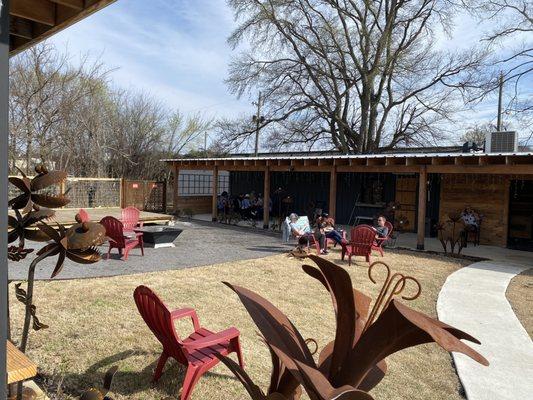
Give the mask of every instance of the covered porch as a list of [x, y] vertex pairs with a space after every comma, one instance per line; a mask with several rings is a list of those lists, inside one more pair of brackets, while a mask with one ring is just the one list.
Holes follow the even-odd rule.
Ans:
[[[410, 227], [406, 231], [416, 233], [416, 249], [425, 249], [427, 239], [434, 224], [454, 212], [461, 212], [467, 205], [481, 210], [484, 218], [481, 239], [482, 244], [506, 247], [513, 235], [528, 237], [532, 235], [530, 216], [509, 213], [513, 200], [511, 190], [533, 180], [533, 153], [408, 153], [402, 154], [303, 156], [275, 156], [186, 159], [164, 159], [171, 167], [176, 178], [180, 171], [199, 170], [212, 170], [213, 176], [211, 183], [211, 221], [217, 221], [218, 175], [220, 171], [230, 171], [230, 176], [239, 176], [248, 182], [250, 189], [264, 193], [263, 203], [268, 205], [278, 188], [275, 183], [281, 174], [291, 181], [290, 176], [308, 176], [307, 193], [316, 193], [316, 199], [321, 201], [325, 210], [341, 224], [354, 225], [353, 214], [345, 221], [354, 204], [366, 211], [368, 224], [374, 212], [379, 214], [388, 202], [400, 203], [405, 219], [409, 219]], [[368, 184], [370, 175], [380, 180], [383, 191], [380, 202], [367, 204], [359, 196]], [[260, 224], [267, 230], [274, 211], [264, 206]], [[179, 203], [180, 193], [174, 184], [174, 205]]]

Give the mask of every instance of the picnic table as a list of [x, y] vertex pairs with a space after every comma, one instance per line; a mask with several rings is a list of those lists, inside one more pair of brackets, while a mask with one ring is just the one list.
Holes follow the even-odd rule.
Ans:
[[7, 378], [8, 384], [16, 383], [34, 377], [37, 373], [37, 365], [33, 362], [23, 353], [18, 349], [9, 341], [7, 341]]

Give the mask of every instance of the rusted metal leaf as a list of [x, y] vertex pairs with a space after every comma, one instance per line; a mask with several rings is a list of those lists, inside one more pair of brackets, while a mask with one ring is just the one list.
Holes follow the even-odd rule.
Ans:
[[337, 376], [337, 381], [354, 386], [358, 386], [373, 366], [390, 355], [403, 349], [425, 343], [435, 342], [449, 352], [460, 352], [470, 357], [483, 365], [488, 365], [488, 361], [482, 356], [464, 343], [460, 339], [471, 339], [471, 336], [455, 328], [450, 327], [428, 316], [410, 308], [394, 299], [387, 308], [362, 336], [348, 356], [342, 370]]
[[25, 258], [28, 254], [34, 251], [33, 249], [25, 249], [18, 246], [9, 246], [8, 249], [8, 259], [16, 262], [20, 261]]
[[292, 357], [314, 365], [314, 360], [306, 344], [304, 339], [292, 323], [283, 313], [267, 300], [255, 293], [247, 289], [225, 282], [223, 282], [236, 293], [268, 343], [281, 349]]
[[31, 199], [34, 203], [44, 207], [51, 208], [58, 208], [63, 207], [70, 203], [70, 199], [62, 195], [54, 196], [42, 194], [32, 194]]
[[325, 279], [329, 291], [333, 299], [334, 304], [337, 304], [336, 321], [336, 329], [335, 340], [330, 364], [329, 373], [330, 378], [336, 375], [341, 367], [347, 354], [352, 347], [354, 341], [355, 331], [355, 321], [356, 317], [355, 304], [353, 298], [353, 290], [350, 277], [346, 270], [341, 267], [322, 258], [314, 255], [308, 257], [317, 264]]
[[51, 171], [46, 173], [39, 175], [35, 177], [31, 180], [31, 186], [30, 184], [31, 191], [36, 191], [41, 190], [50, 186], [58, 184], [65, 180], [67, 177], [67, 173], [63, 171]]

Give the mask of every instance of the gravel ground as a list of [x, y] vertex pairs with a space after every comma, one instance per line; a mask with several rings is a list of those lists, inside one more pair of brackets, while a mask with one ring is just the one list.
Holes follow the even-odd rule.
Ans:
[[[280, 236], [260, 229], [254, 230], [230, 226], [197, 221], [191, 222], [180, 221], [175, 225], [184, 230], [174, 243], [176, 247], [172, 248], [145, 248], [145, 256], [141, 256], [139, 248], [133, 249], [130, 253], [127, 261], [121, 261], [115, 248], [109, 260], [104, 259], [100, 262], [90, 265], [75, 264], [67, 259], [62, 271], [55, 279], [71, 279], [121, 275], [187, 268], [241, 260], [261, 258], [290, 250], [290, 246], [282, 244]], [[9, 262], [9, 280], [15, 280], [26, 279], [28, 267], [35, 255], [31, 254], [22, 262]], [[36, 269], [36, 280], [49, 279], [55, 265], [57, 257], [52, 257], [39, 263]], [[37, 250], [42, 247], [43, 243], [28, 242], [27, 247]], [[107, 253], [107, 246], [102, 246], [101, 253]]]

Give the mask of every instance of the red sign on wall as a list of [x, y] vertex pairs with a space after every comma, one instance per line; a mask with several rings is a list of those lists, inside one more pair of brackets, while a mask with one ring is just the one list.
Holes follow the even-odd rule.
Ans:
[[139, 188], [139, 184], [137, 183], [133, 183], [132, 186], [133, 189], [138, 189]]

